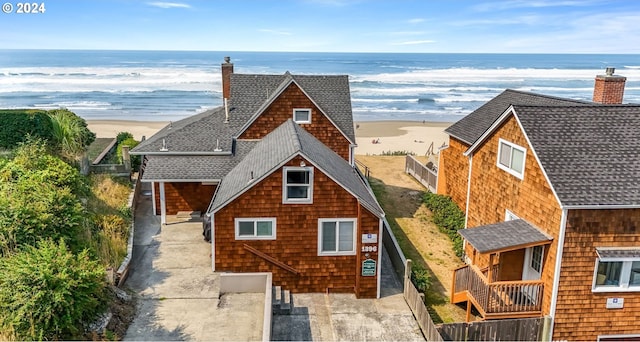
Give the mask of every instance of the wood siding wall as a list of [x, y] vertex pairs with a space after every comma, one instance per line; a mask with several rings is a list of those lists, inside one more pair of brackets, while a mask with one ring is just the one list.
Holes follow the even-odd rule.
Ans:
[[[569, 210], [568, 215], [555, 320], [553, 340], [596, 340], [598, 335], [640, 334], [640, 292], [618, 292], [592, 293], [592, 287], [594, 271], [597, 256], [595, 247], [640, 247], [640, 209], [619, 209], [617, 210]], [[606, 299], [615, 297], [624, 298], [624, 309], [606, 309]]]
[[239, 139], [261, 139], [287, 120], [293, 118], [293, 108], [311, 108], [311, 123], [299, 125], [313, 135], [324, 144], [348, 161], [350, 156], [350, 143], [344, 136], [318, 108], [313, 103], [295, 83], [292, 83], [251, 125], [248, 129], [239, 136]]
[[[359, 205], [357, 199], [328, 177], [320, 172], [319, 168], [314, 168], [313, 204], [282, 204], [282, 168], [261, 181], [214, 215], [215, 243], [215, 271], [254, 272], [273, 272], [273, 283], [293, 292], [341, 292], [354, 293], [359, 297], [377, 297], [377, 277], [362, 277], [360, 266], [365, 257], [361, 249], [361, 234], [379, 234], [380, 219]], [[344, 256], [318, 256], [318, 222], [319, 218], [357, 218], [357, 240], [356, 255]], [[276, 240], [235, 240], [234, 218], [242, 217], [276, 217]], [[297, 270], [299, 274], [291, 273], [243, 249], [246, 244], [284, 263]], [[314, 166], [311, 162], [300, 157], [296, 157], [286, 164], [290, 166], [298, 166], [302, 160], [309, 166]], [[378, 261], [378, 252], [368, 252], [369, 258]], [[375, 244], [377, 251], [381, 247]]]
[[[202, 213], [206, 212], [216, 189], [216, 185], [204, 185], [200, 182], [170, 182], [165, 184], [166, 215], [174, 215], [181, 211], [199, 211]], [[159, 183], [155, 181], [154, 187], [156, 210], [156, 215], [161, 215], [160, 196]]]
[[466, 210], [467, 188], [467, 183], [469, 167], [469, 158], [462, 154], [468, 149], [469, 145], [453, 137], [449, 137], [449, 147], [441, 151], [440, 164], [438, 168], [438, 186], [437, 193], [450, 196], [463, 212]]
[[[562, 212], [524, 135], [515, 118], [511, 116], [473, 155], [468, 216], [468, 228], [505, 221], [506, 209], [551, 235], [554, 239], [551, 245], [545, 246], [545, 253], [543, 263], [542, 281], [544, 281], [544, 291], [542, 309], [544, 314], [548, 314], [550, 307], [554, 271], [556, 259], [557, 243]], [[526, 156], [524, 176], [522, 180], [497, 167], [499, 138], [526, 148]], [[488, 263], [488, 255], [480, 255], [476, 257], [478, 267], [485, 267]]]

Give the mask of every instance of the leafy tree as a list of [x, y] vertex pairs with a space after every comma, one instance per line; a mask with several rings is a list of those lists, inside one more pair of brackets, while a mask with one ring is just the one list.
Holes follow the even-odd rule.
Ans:
[[97, 262], [91, 261], [86, 250], [75, 255], [68, 250], [64, 242], [55, 243], [51, 240], [38, 242], [36, 247], [28, 246], [22, 251], [0, 259], [0, 328], [4, 331], [12, 331], [18, 340], [71, 339], [81, 332], [83, 322], [89, 321], [98, 314], [106, 302], [104, 270]]

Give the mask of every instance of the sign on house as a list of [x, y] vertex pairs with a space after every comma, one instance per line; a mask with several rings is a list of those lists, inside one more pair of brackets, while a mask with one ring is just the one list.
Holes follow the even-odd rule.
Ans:
[[362, 243], [378, 243], [377, 234], [362, 234]]
[[375, 276], [376, 274], [376, 261], [372, 259], [367, 259], [362, 262], [362, 276]]

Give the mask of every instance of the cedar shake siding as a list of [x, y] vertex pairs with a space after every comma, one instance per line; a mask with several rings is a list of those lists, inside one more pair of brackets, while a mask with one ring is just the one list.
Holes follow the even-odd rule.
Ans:
[[[206, 212], [212, 197], [216, 189], [216, 185], [204, 185], [200, 182], [170, 182], [164, 183], [166, 203], [166, 215], [174, 215], [181, 211], [199, 211], [202, 213]], [[159, 182], [154, 183], [156, 215], [161, 215]]]
[[[377, 277], [361, 277], [360, 266], [365, 257], [361, 247], [361, 234], [379, 234], [379, 218], [360, 205], [356, 198], [315, 167], [313, 177], [313, 204], [283, 204], [282, 192], [283, 182], [283, 173], [281, 167], [247, 190], [213, 215], [214, 229], [215, 271], [250, 272], [273, 272], [273, 283], [295, 292], [336, 292], [355, 293], [357, 297], [375, 298], [377, 294]], [[350, 218], [357, 219], [356, 237], [356, 255], [336, 256], [318, 256], [318, 221], [322, 218]], [[234, 218], [276, 218], [275, 232], [276, 240], [236, 240]], [[298, 274], [283, 269], [246, 250], [243, 245], [247, 245], [295, 269]], [[313, 166], [311, 162], [299, 156], [287, 162], [285, 166], [299, 166], [302, 160], [307, 166]], [[378, 252], [369, 252], [369, 258], [378, 261]]]
[[311, 124], [298, 124], [347, 161], [349, 161], [350, 151], [350, 143], [345, 137], [334, 125], [314, 104], [293, 81], [265, 111], [258, 116], [245, 131], [241, 133], [238, 139], [261, 139], [269, 133], [289, 119], [293, 119], [293, 109], [311, 109]]
[[[544, 283], [544, 288], [542, 310], [544, 314], [549, 314], [553, 281], [553, 274], [556, 261], [556, 251], [562, 212], [540, 167], [520, 127], [514, 117], [510, 116], [473, 154], [469, 204], [467, 221], [469, 228], [505, 221], [506, 210], [544, 231], [553, 238], [552, 243], [544, 247], [543, 268], [541, 279]], [[522, 180], [498, 167], [497, 163], [499, 142], [501, 138], [526, 149], [524, 179]], [[488, 255], [477, 255], [476, 263], [480, 268], [488, 266]], [[500, 260], [505, 261], [507, 257], [512, 257], [511, 262], [521, 257], [514, 254], [501, 253]], [[517, 272], [517, 266], [507, 270], [507, 277], [514, 277]], [[473, 249], [467, 244], [466, 253]]]
[[[592, 292], [595, 263], [597, 258], [596, 247], [640, 247], [640, 209], [612, 209], [610, 210], [568, 210], [565, 241], [564, 245], [554, 328], [553, 340], [596, 340], [598, 335], [640, 334], [640, 292]], [[624, 298], [624, 307], [620, 309], [606, 309], [607, 298]]]
[[467, 187], [467, 183], [469, 167], [469, 157], [462, 155], [470, 146], [450, 135], [449, 142], [449, 146], [440, 152], [442, 155], [441, 159], [442, 163], [438, 168], [438, 186], [437, 193], [448, 195], [458, 206], [463, 212], [466, 211]]

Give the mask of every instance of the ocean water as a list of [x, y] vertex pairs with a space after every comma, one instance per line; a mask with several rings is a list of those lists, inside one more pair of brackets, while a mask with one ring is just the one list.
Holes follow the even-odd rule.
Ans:
[[109, 119], [174, 121], [222, 104], [220, 66], [225, 56], [230, 56], [236, 73], [282, 74], [286, 71], [296, 74], [349, 74], [354, 117], [355, 121], [374, 120], [418, 120], [454, 122], [474, 110], [507, 88], [575, 99], [590, 100], [593, 92], [594, 77], [610, 66], [616, 67], [616, 74], [627, 76], [624, 103], [640, 103], [640, 55], [504, 54], [404, 54], [382, 53], [298, 53], [242, 52], [53, 50], [0, 50], [0, 108], [36, 108], [51, 109], [64, 107], [87, 119]]

